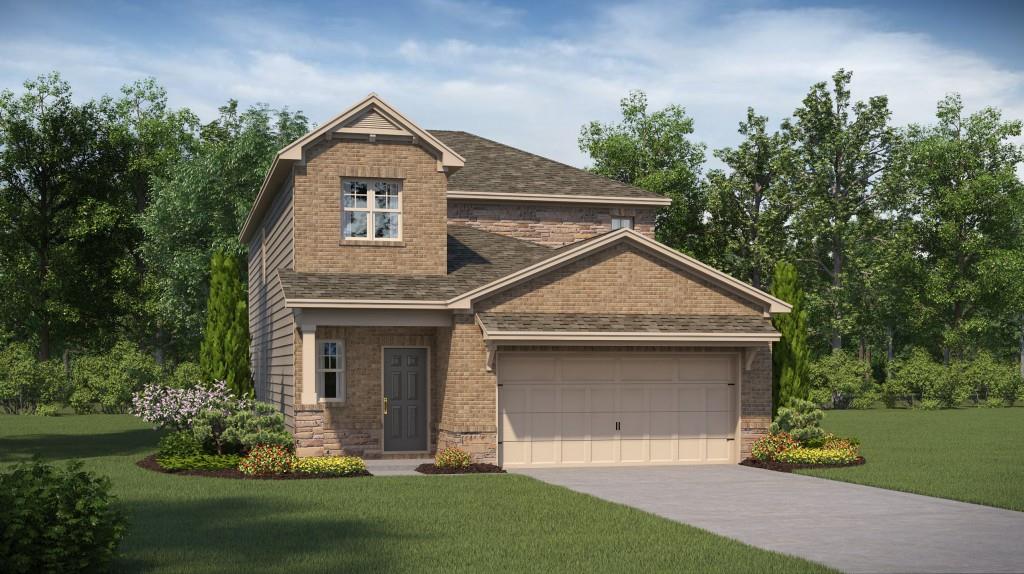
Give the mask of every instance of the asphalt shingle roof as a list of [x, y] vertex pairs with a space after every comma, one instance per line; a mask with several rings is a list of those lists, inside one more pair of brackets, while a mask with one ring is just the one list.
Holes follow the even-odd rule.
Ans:
[[560, 332], [691, 333], [775, 333], [771, 320], [759, 316], [723, 315], [659, 315], [554, 313], [481, 313], [477, 315], [488, 332], [537, 332], [541, 331]]
[[466, 160], [465, 165], [449, 178], [448, 187], [450, 191], [538, 194], [605, 196], [609, 197], [654, 198], [658, 195], [639, 188], [616, 181], [463, 131], [430, 130], [430, 133], [452, 148]]
[[557, 250], [533, 243], [464, 226], [448, 225], [447, 245], [448, 274], [444, 276], [410, 276], [377, 274], [308, 273], [280, 269], [279, 274], [286, 299], [352, 299], [437, 301], [451, 298], [493, 281], [552, 256]]

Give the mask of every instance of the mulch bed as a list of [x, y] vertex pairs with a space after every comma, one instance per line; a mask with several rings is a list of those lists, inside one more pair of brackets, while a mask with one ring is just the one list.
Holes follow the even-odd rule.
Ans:
[[857, 466], [865, 464], [866, 460], [862, 457], [858, 457], [856, 461], [850, 463], [838, 464], [808, 464], [788, 463], [773, 461], [764, 461], [751, 458], [745, 459], [738, 464], [745, 466], [789, 473], [797, 469], [837, 468]]
[[415, 471], [425, 474], [465, 474], [488, 473], [503, 473], [507, 472], [500, 467], [492, 464], [484, 463], [472, 463], [469, 467], [462, 469], [439, 468], [434, 463], [425, 463], [416, 467]]
[[251, 480], [288, 480], [349, 478], [355, 476], [373, 476], [368, 471], [358, 474], [343, 476], [325, 474], [295, 473], [280, 474], [253, 476], [245, 474], [236, 469], [210, 470], [167, 470], [160, 466], [156, 459], [156, 455], [151, 455], [141, 460], [137, 461], [136, 465], [147, 470], [168, 474]]

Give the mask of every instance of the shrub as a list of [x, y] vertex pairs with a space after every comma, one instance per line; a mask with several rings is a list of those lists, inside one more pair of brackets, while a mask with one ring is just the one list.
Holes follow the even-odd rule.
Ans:
[[937, 410], [943, 407], [942, 403], [935, 399], [929, 398], [925, 398], [920, 401], [914, 405], [914, 408], [925, 410]]
[[211, 408], [216, 404], [227, 404], [233, 402], [230, 392], [222, 381], [209, 387], [167, 387], [156, 383], [148, 385], [133, 395], [131, 413], [159, 427], [167, 427], [180, 430], [191, 428], [193, 420], [199, 413]]
[[207, 303], [206, 322], [200, 349], [200, 364], [205, 375], [210, 378], [225, 381], [234, 394], [240, 398], [253, 396], [253, 384], [250, 369], [250, 342], [246, 291], [241, 279], [238, 256], [225, 249], [213, 254], [211, 261], [210, 288]]
[[177, 389], [186, 389], [204, 386], [209, 386], [210, 381], [204, 376], [200, 367], [197, 363], [191, 362], [183, 362], [178, 364], [172, 373], [166, 379], [166, 386]]
[[52, 403], [47, 403], [45, 404], [41, 404], [37, 406], [34, 414], [41, 416], [47, 416], [54, 417], [60, 415], [61, 407], [60, 405]]
[[959, 406], [970, 397], [976, 383], [971, 372], [970, 363], [966, 361], [956, 361], [948, 368], [944, 368], [942, 375], [931, 380], [925, 387], [923, 393], [923, 400], [931, 400], [937, 402], [940, 408], [954, 408]]
[[913, 406], [915, 398], [923, 396], [925, 389], [931, 385], [934, 380], [945, 377], [945, 368], [931, 357], [924, 349], [914, 348], [908, 354], [896, 359], [890, 363], [888, 376], [883, 387], [883, 402], [890, 407], [895, 407], [900, 401], [904, 402], [909, 406]]
[[770, 425], [769, 432], [773, 434], [786, 433], [799, 443], [803, 444], [807, 442], [820, 439], [825, 436], [825, 431], [819, 427], [824, 414], [813, 402], [797, 399], [792, 401], [789, 406], [781, 407], [775, 420]]
[[779, 432], [766, 435], [757, 440], [752, 446], [751, 453], [751, 457], [758, 460], [769, 461], [774, 461], [779, 453], [795, 448], [799, 448], [799, 443], [787, 433], [783, 432]]
[[879, 392], [871, 391], [853, 399], [849, 405], [851, 409], [857, 409], [861, 410], [873, 408], [881, 398]]
[[780, 261], [775, 265], [772, 283], [772, 294], [792, 305], [792, 312], [775, 315], [772, 320], [774, 325], [781, 335], [781, 340], [777, 343], [772, 353], [773, 367], [773, 417], [777, 414], [778, 408], [787, 404], [794, 399], [806, 400], [809, 395], [810, 382], [809, 377], [810, 355], [807, 327], [807, 312], [804, 308], [804, 293], [799, 285], [796, 267], [791, 263]]
[[216, 402], [193, 418], [193, 432], [198, 440], [202, 442], [207, 450], [219, 454], [246, 452], [259, 444], [277, 445], [290, 450], [294, 443], [291, 435], [285, 428], [283, 415], [271, 405], [251, 400], [225, 400]]
[[227, 417], [223, 438], [227, 442], [237, 445], [243, 451], [248, 451], [257, 445], [275, 445], [291, 450], [294, 444], [293, 438], [286, 428], [283, 415], [272, 405], [261, 402], [248, 400], [242, 402], [239, 409]]
[[187, 470], [232, 470], [238, 468], [242, 460], [240, 455], [225, 455], [193, 454], [191, 455], [157, 456], [157, 462], [163, 469], [172, 471]]
[[1022, 386], [1022, 379], [1018, 367], [1012, 364], [997, 362], [989, 353], [981, 353], [976, 359], [971, 362], [967, 371], [968, 379], [967, 384], [972, 386], [978, 394], [979, 399], [983, 398], [993, 402], [990, 406], [996, 406], [997, 403], [1012, 406], [1019, 397]]
[[0, 409], [11, 414], [26, 414], [35, 412], [38, 406], [43, 403], [55, 403], [67, 401], [68, 387], [63, 367], [58, 361], [39, 362], [28, 346], [20, 343], [14, 343], [0, 350]]
[[828, 449], [852, 449], [859, 452], [860, 441], [858, 439], [851, 437], [839, 437], [829, 433], [822, 442], [821, 447]]
[[[984, 401], [978, 405], [987, 408], [1001, 408], [1007, 405], [1006, 404], [1003, 399], [993, 396], [991, 396]], [[1009, 405], [1012, 406], [1012, 403]]]
[[72, 380], [75, 389], [71, 397], [71, 404], [76, 412], [85, 413], [92, 412], [97, 405], [102, 412], [119, 414], [128, 412], [132, 404], [133, 394], [160, 379], [163, 372], [152, 356], [142, 352], [133, 344], [123, 341], [116, 344], [109, 352], [99, 355], [83, 356], [75, 359], [72, 364]]
[[850, 354], [843, 350], [835, 350], [813, 363], [810, 368], [812, 388], [827, 391], [828, 402], [833, 408], [842, 409], [848, 408], [853, 400], [873, 391], [875, 386], [871, 378], [871, 367], [867, 362], [857, 359]]
[[248, 475], [258, 475], [281, 474], [291, 471], [295, 463], [295, 456], [287, 449], [278, 445], [255, 445], [237, 466], [240, 471]]
[[351, 456], [314, 456], [294, 459], [293, 470], [300, 473], [315, 474], [335, 476], [348, 476], [365, 474], [367, 470], [365, 463], [362, 458]]
[[197, 440], [192, 432], [188, 431], [176, 431], [168, 434], [161, 438], [158, 444], [158, 457], [183, 456], [190, 456], [203, 454], [203, 446], [201, 442]]
[[454, 447], [450, 447], [444, 449], [436, 455], [435, 462], [435, 466], [439, 468], [450, 469], [461, 469], [468, 468], [471, 463], [470, 455], [464, 450]]
[[801, 447], [780, 452], [775, 460], [781, 462], [795, 464], [813, 464], [830, 465], [847, 464], [857, 461], [858, 455], [855, 449], [839, 448], [828, 448], [824, 447], [818, 448]]
[[83, 470], [80, 462], [72, 462], [62, 469], [37, 461], [18, 465], [8, 472], [0, 474], [0, 571], [14, 574], [42, 572], [105, 572], [127, 527], [125, 517], [115, 506], [108, 479]]

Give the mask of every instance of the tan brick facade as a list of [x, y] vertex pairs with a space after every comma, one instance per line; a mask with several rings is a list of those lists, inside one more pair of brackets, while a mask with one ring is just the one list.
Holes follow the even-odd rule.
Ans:
[[[382, 370], [383, 351], [384, 347], [427, 347], [431, 368], [429, 373], [428, 388], [432, 398], [436, 395], [433, 388], [443, 385], [444, 370], [439, 371], [436, 353], [439, 331], [446, 340], [448, 329], [405, 327], [341, 327], [319, 326], [316, 331], [317, 340], [337, 340], [343, 342], [345, 361], [345, 403], [300, 404], [296, 406], [296, 448], [302, 454], [352, 454], [374, 458], [382, 455], [383, 398]], [[296, 384], [296, 397], [302, 397], [302, 346], [301, 337], [296, 336], [295, 346]], [[432, 436], [436, 434], [438, 407], [436, 402], [431, 401], [431, 412], [428, 422]]]
[[478, 462], [496, 462], [497, 436], [497, 380], [494, 372], [486, 369], [486, 349], [481, 332], [472, 315], [462, 314], [455, 316], [448, 346], [447, 370], [443, 385], [439, 387], [440, 413], [437, 446], [441, 448], [456, 446], [466, 449]]
[[736, 314], [756, 315], [763, 313], [760, 307], [698, 277], [678, 270], [648, 254], [626, 245], [619, 245], [589, 256], [482, 301], [476, 305], [477, 311], [512, 312], [554, 312], [723, 315]]
[[[375, 273], [413, 275], [443, 275], [447, 272], [446, 203], [447, 182], [444, 174], [437, 171], [437, 161], [421, 147], [409, 144], [357, 142], [334, 140], [314, 144], [307, 152], [307, 163], [294, 171], [295, 257], [294, 270], [302, 272]], [[342, 241], [341, 186], [345, 177], [397, 179], [402, 181], [402, 240], [398, 242], [362, 241], [358, 243]]]
[[451, 200], [448, 204], [448, 221], [549, 246], [556, 247], [595, 236], [611, 230], [611, 216], [633, 217], [635, 230], [649, 237], [654, 238], [654, 226], [657, 209], [645, 207], [568, 205], [550, 204], [512, 204], [501, 202], [474, 202]]

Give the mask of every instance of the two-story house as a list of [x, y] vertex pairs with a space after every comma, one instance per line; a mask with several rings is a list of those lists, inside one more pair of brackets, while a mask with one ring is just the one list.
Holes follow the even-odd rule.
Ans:
[[663, 197], [464, 132], [424, 130], [373, 94], [278, 152], [240, 236], [248, 251], [251, 351], [257, 398], [279, 406], [295, 436], [298, 454], [345, 453], [374, 457], [425, 455], [448, 446], [462, 447], [477, 460], [507, 466], [723, 463], [738, 461], [769, 425], [771, 396], [771, 344], [778, 339], [770, 314], [789, 311], [788, 304], [653, 240], [655, 215], [670, 202]]

